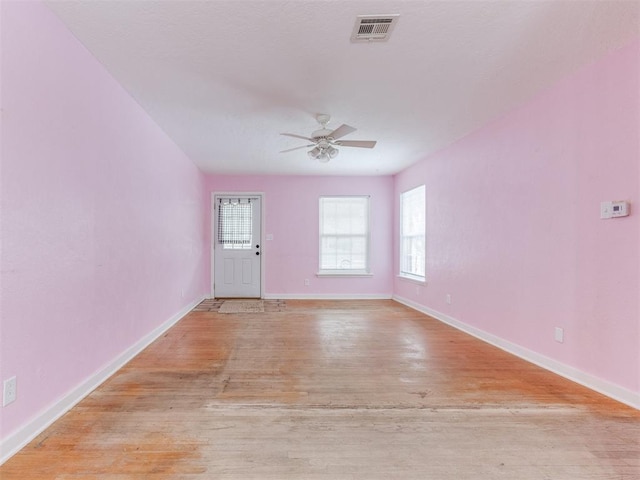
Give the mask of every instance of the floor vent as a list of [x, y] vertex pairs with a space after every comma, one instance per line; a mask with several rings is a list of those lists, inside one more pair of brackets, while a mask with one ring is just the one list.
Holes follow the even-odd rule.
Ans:
[[387, 41], [394, 27], [398, 20], [399, 14], [393, 14], [391, 15], [361, 15], [357, 16], [353, 32], [352, 31], [351, 41], [354, 42]]

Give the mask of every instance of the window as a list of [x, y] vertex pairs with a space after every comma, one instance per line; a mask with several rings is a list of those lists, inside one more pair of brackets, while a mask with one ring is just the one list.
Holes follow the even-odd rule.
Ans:
[[424, 281], [425, 277], [425, 185], [418, 187], [401, 194], [400, 203], [400, 275], [406, 277]]
[[319, 264], [320, 274], [369, 274], [369, 196], [344, 196], [342, 197], [320, 197], [320, 242]]

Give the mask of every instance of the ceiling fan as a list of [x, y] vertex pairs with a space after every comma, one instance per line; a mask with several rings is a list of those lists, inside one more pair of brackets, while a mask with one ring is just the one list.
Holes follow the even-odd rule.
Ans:
[[324, 163], [328, 162], [338, 155], [338, 146], [368, 148], [372, 148], [376, 145], [376, 141], [339, 140], [343, 137], [357, 130], [357, 129], [348, 125], [344, 124], [333, 130], [326, 129], [331, 116], [325, 114], [317, 114], [316, 119], [322, 128], [313, 132], [309, 138], [304, 136], [288, 133], [280, 133], [283, 135], [306, 140], [312, 143], [309, 144], [281, 151], [280, 153], [284, 153], [300, 149], [313, 147], [308, 153], [309, 157]]

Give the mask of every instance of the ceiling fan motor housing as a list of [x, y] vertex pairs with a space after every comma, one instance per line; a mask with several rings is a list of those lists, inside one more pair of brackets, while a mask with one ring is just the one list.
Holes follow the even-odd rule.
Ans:
[[325, 128], [314, 131], [311, 135], [313, 139], [317, 139], [325, 137], [329, 137], [327, 136], [332, 133], [332, 130], [331, 130]]

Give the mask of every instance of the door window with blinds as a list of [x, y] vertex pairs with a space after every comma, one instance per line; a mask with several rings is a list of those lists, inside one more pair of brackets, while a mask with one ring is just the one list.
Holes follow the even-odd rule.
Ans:
[[320, 197], [319, 211], [320, 225], [319, 274], [342, 274], [346, 275], [369, 274], [369, 243], [370, 239], [369, 228], [369, 196], [347, 196], [331, 197]]
[[251, 198], [218, 198], [217, 233], [217, 242], [221, 245], [223, 249], [251, 249], [253, 241], [252, 223], [253, 213], [253, 203]]

